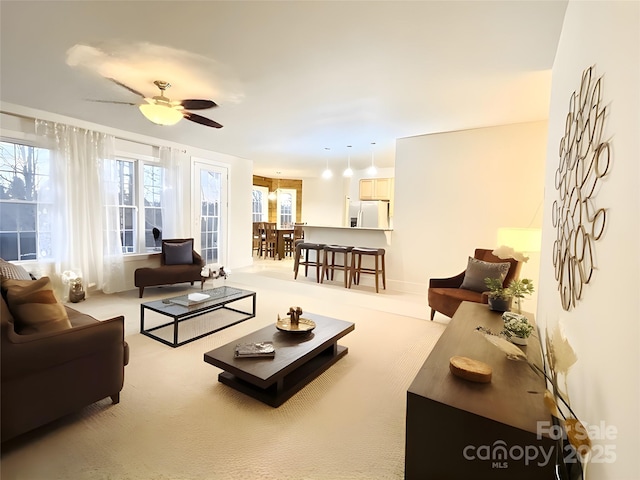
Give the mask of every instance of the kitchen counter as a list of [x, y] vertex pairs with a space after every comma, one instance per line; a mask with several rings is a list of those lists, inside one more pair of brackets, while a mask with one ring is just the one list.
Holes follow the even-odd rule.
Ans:
[[312, 225], [304, 225], [303, 228], [305, 229], [309, 228], [320, 229], [330, 229], [353, 230], [367, 230], [374, 231], [391, 232], [394, 230], [390, 228], [384, 228], [362, 227], [358, 227], [336, 226]]
[[393, 229], [389, 228], [352, 227], [340, 226], [304, 225], [305, 241], [316, 243], [333, 244], [375, 248], [384, 248], [391, 244], [391, 236]]

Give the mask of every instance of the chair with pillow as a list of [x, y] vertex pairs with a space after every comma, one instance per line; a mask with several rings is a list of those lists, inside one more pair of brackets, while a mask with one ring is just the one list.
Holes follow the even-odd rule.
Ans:
[[494, 255], [490, 249], [476, 249], [473, 257], [468, 258], [467, 268], [461, 273], [451, 278], [433, 278], [429, 280], [428, 297], [428, 303], [431, 310], [431, 321], [437, 311], [451, 318], [454, 314], [462, 301], [470, 301], [478, 303], [488, 303], [488, 298], [486, 294], [487, 288], [483, 280], [487, 277], [503, 279], [503, 285], [507, 285], [514, 279], [518, 279], [522, 263], [512, 258], [502, 259]]
[[193, 285], [195, 281], [199, 281], [203, 282], [201, 275], [201, 270], [205, 263], [199, 253], [193, 250], [193, 238], [188, 239], [162, 239], [162, 249], [160, 257], [160, 266], [156, 267], [145, 267], [136, 269], [134, 273], [135, 282], [135, 286], [139, 288], [139, 297], [143, 298], [144, 287], [170, 285], [178, 283], [189, 282]]

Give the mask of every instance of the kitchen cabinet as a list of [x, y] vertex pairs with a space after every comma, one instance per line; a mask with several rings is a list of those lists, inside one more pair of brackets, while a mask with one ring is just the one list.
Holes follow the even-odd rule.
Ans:
[[359, 196], [360, 200], [377, 200], [390, 201], [393, 196], [393, 178], [373, 178], [371, 179], [361, 179], [359, 186]]

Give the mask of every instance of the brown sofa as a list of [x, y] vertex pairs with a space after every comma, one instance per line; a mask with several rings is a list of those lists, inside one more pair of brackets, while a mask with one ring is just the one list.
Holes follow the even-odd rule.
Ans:
[[114, 404], [119, 402], [119, 395], [124, 383], [124, 367], [128, 362], [129, 349], [124, 339], [124, 317], [120, 316], [104, 321], [99, 321], [90, 316], [65, 306], [71, 327], [62, 330], [25, 334], [17, 334], [14, 327], [14, 317], [10, 311], [4, 297], [0, 298], [1, 347], [1, 438], [3, 442], [110, 396]]
[[[478, 303], [488, 303], [488, 298], [487, 293], [461, 288], [466, 272], [466, 270], [455, 276], [447, 278], [433, 278], [429, 280], [428, 297], [428, 303], [431, 308], [431, 320], [433, 320], [436, 311], [452, 318], [462, 301], [470, 301]], [[518, 279], [521, 267], [521, 263], [513, 258], [502, 259], [492, 254], [492, 250], [484, 249], [476, 249], [473, 258], [486, 262], [495, 263], [507, 262], [511, 264], [502, 284], [507, 285], [514, 279]]]
[[[193, 285], [195, 281], [199, 281], [203, 282], [201, 275], [201, 270], [205, 263], [199, 253], [192, 249], [194, 239], [168, 239], [162, 240], [162, 251], [160, 257], [160, 265], [157, 267], [145, 267], [136, 269], [134, 273], [135, 286], [139, 288], [139, 297], [142, 298], [145, 287], [166, 285], [170, 285], [178, 283], [189, 282]], [[189, 254], [185, 257], [187, 249]]]

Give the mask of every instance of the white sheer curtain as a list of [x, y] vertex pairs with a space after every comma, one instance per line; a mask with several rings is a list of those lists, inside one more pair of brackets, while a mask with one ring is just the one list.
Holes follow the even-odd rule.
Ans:
[[184, 209], [184, 204], [182, 184], [181, 165], [182, 156], [179, 150], [167, 147], [160, 147], [159, 154], [161, 163], [165, 169], [164, 181], [161, 200], [162, 210], [162, 226], [163, 224], [162, 238], [179, 238], [182, 236], [183, 226], [182, 222]]
[[118, 207], [118, 176], [114, 169], [114, 137], [103, 133], [91, 131], [58, 123], [36, 120], [36, 133], [49, 138], [53, 146], [52, 161], [53, 221], [52, 230], [55, 273], [59, 276], [63, 271], [70, 270], [82, 275], [85, 289], [96, 287], [107, 293], [125, 290], [123, 254], [120, 236], [120, 225]]

